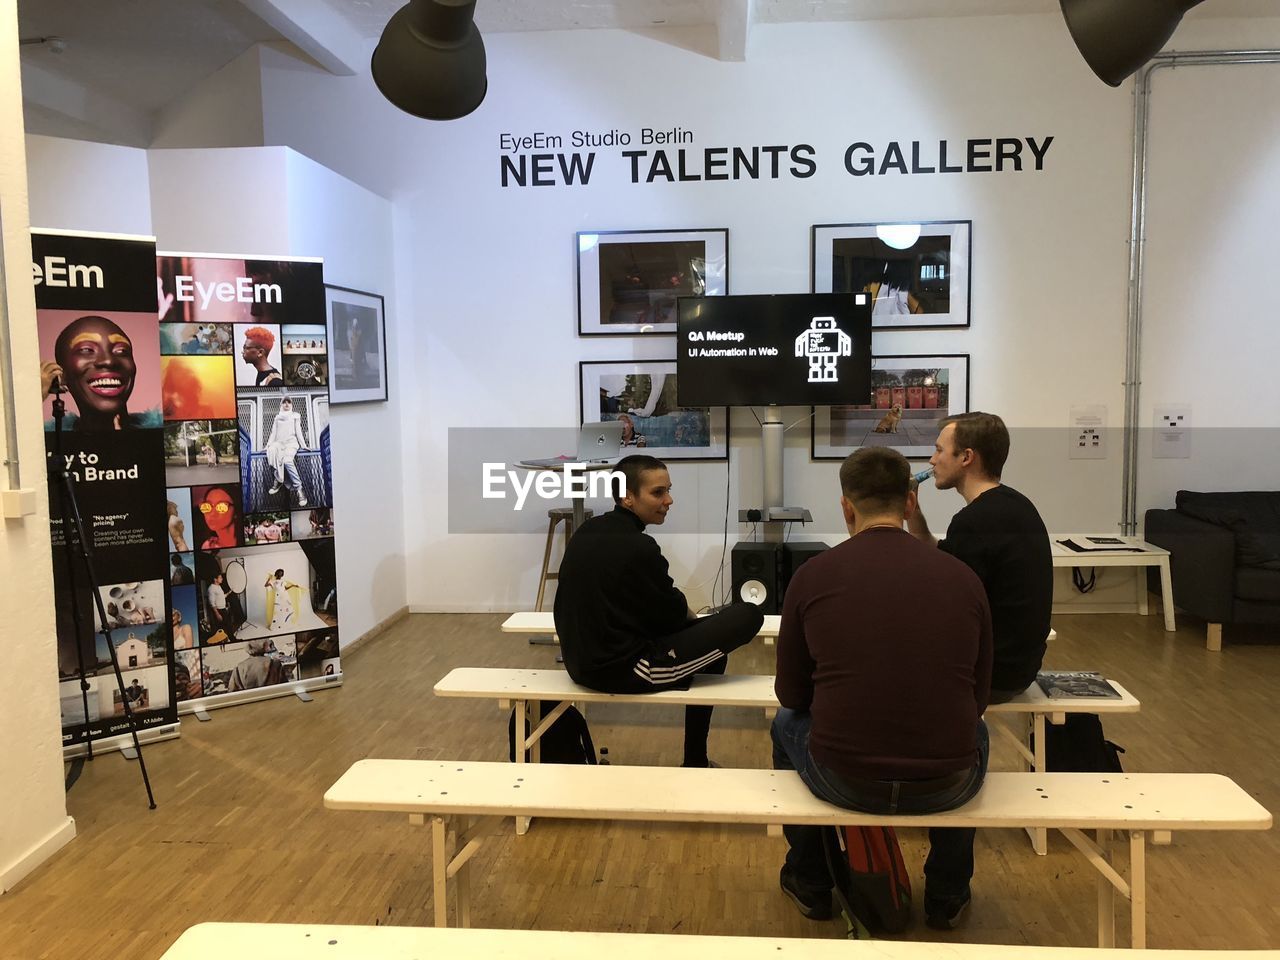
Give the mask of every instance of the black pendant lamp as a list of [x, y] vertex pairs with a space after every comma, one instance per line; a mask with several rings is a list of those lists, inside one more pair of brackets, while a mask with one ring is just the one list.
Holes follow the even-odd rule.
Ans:
[[487, 93], [486, 59], [483, 41], [473, 21], [475, 0], [413, 0], [395, 13], [384, 30], [372, 57], [372, 75], [377, 88], [393, 105], [417, 117], [434, 120], [450, 120], [466, 116], [479, 106]]
[[1117, 86], [1154, 56], [1170, 38], [1185, 12], [1203, 0], [1060, 0], [1063, 13], [1070, 32], [1085, 61], [1097, 76], [1112, 87]]

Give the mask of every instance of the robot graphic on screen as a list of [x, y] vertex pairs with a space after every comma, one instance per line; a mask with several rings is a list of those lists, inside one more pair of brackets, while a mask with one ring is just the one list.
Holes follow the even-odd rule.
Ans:
[[795, 357], [808, 357], [809, 364], [808, 383], [838, 382], [837, 359], [852, 356], [852, 342], [849, 336], [837, 328], [834, 317], [813, 317], [809, 329], [801, 333], [795, 340]]

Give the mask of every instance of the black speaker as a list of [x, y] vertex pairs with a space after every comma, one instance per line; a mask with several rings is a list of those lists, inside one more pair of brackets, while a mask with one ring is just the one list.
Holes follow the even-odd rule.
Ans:
[[780, 587], [780, 595], [784, 596], [791, 579], [802, 564], [816, 555], [829, 549], [828, 545], [822, 542], [796, 542], [783, 544], [780, 563], [779, 583]]
[[759, 606], [765, 615], [780, 613], [779, 567], [780, 543], [742, 542], [733, 546], [731, 560], [731, 575], [733, 591], [733, 602], [750, 602]]

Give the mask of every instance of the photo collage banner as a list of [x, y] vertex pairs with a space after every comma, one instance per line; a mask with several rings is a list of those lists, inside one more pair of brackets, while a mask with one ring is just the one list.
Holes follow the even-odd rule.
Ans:
[[[43, 233], [32, 234], [33, 270], [48, 456], [59, 682], [64, 747], [126, 733], [126, 699], [141, 730], [176, 723], [168, 596], [168, 561], [164, 506], [165, 478], [159, 335], [156, 320], [155, 245], [152, 239]], [[68, 553], [60, 464], [75, 480], [77, 506], [93, 553], [107, 627], [123, 675], [123, 692], [114, 674], [111, 653], [83, 562]], [[54, 414], [54, 393], [66, 407], [59, 432]]]
[[337, 598], [323, 267], [319, 260], [161, 253], [152, 291], [159, 294], [159, 356], [166, 489], [164, 496], [177, 701], [224, 697], [267, 686], [339, 677]]
[[[125, 680], [121, 694], [83, 563], [69, 560], [63, 535], [61, 491], [51, 474], [51, 509], [64, 746], [126, 733], [123, 701], [127, 700], [142, 730], [175, 723], [182, 702], [215, 701], [267, 686], [340, 677], [324, 288], [320, 260], [159, 254], [152, 239], [34, 232], [32, 241], [48, 457], [64, 464], [76, 479], [79, 508], [92, 542], [107, 628]], [[59, 389], [66, 409], [61, 433], [54, 430], [53, 393]]]

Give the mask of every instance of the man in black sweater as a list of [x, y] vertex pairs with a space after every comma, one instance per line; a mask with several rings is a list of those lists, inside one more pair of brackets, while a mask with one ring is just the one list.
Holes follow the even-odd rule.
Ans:
[[[759, 632], [764, 619], [758, 607], [742, 602], [712, 616], [696, 619], [681, 591], [673, 583], [666, 561], [654, 539], [643, 532], [647, 524], [662, 524], [673, 502], [669, 473], [661, 460], [648, 456], [627, 456], [615, 468], [626, 477], [625, 490], [615, 493], [615, 510], [586, 522], [571, 538], [559, 569], [554, 615], [566, 669], [575, 682], [603, 692], [628, 693], [688, 688], [695, 674], [723, 674], [729, 652], [750, 641]], [[707, 745], [712, 707], [688, 706], [685, 713], [684, 766], [708, 766]]]
[[[989, 740], [981, 718], [986, 706], [992, 649], [990, 611], [981, 582], [963, 563], [912, 538], [903, 528], [904, 513], [915, 505], [908, 461], [891, 448], [865, 447], [851, 455], [840, 468], [841, 506], [851, 539], [807, 561], [792, 578], [785, 595], [777, 652], [776, 690], [781, 707], [772, 726], [774, 768], [795, 769], [814, 794], [842, 807], [872, 813], [930, 813], [959, 807], [975, 795], [985, 776]], [[925, 865], [925, 912], [928, 925], [945, 929], [957, 926], [970, 901], [974, 829], [930, 829], [931, 850]], [[830, 918], [832, 882], [822, 849], [820, 827], [784, 827], [790, 848], [779, 880], [783, 889], [812, 920]]]
[[[991, 607], [994, 635], [994, 649], [990, 703], [1003, 703], [1025, 690], [1035, 679], [1045, 652], [1052, 606], [1053, 572], [1049, 536], [1039, 513], [1028, 498], [1000, 481], [1010, 446], [1009, 432], [999, 416], [976, 412], [945, 418], [931, 461], [938, 489], [957, 489], [967, 504], [952, 519], [945, 538], [936, 546], [965, 562], [981, 578]], [[910, 532], [926, 543], [936, 543], [919, 508], [907, 515]]]

